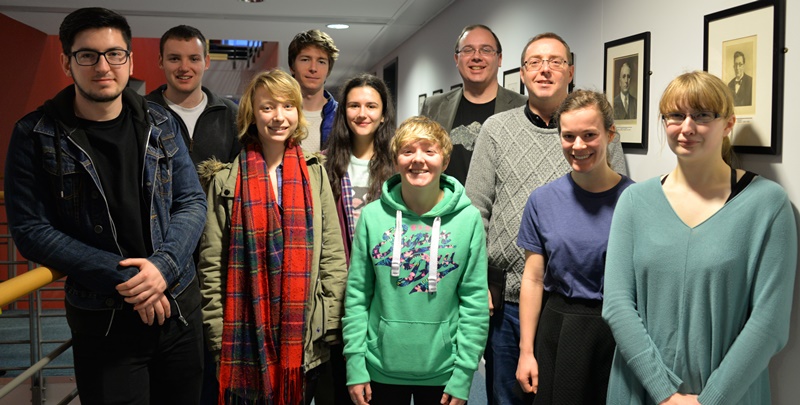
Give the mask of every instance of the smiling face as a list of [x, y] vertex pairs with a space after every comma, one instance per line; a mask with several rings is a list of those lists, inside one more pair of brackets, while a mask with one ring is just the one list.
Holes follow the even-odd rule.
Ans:
[[561, 142], [563, 154], [574, 172], [588, 174], [607, 163], [607, 146], [614, 136], [614, 127], [612, 126], [610, 131], [605, 131], [603, 117], [595, 105], [589, 107], [568, 111], [561, 114], [560, 119]]
[[300, 51], [295, 59], [291, 73], [300, 85], [303, 95], [315, 94], [322, 90], [329, 73], [329, 56], [322, 48], [312, 45], [306, 47]]
[[[97, 63], [92, 66], [79, 66], [73, 56], [61, 54], [62, 70], [72, 78], [76, 87], [76, 97], [84, 102], [97, 103], [105, 103], [119, 101], [119, 96], [127, 84], [133, 69], [132, 53], [125, 64], [119, 65], [110, 65], [104, 56], [100, 56]], [[118, 29], [110, 28], [98, 28], [84, 30], [76, 35], [70, 52], [85, 50], [101, 52], [106, 52], [110, 50], [127, 50], [128, 48], [122, 34]]]
[[[527, 71], [523, 65], [520, 72], [525, 85], [532, 98], [545, 102], [561, 103], [568, 93], [568, 87], [573, 78], [575, 66], [571, 65], [562, 70], [553, 70], [548, 62], [537, 71]], [[549, 60], [557, 58], [569, 61], [566, 48], [559, 40], [552, 38], [543, 38], [529, 44], [524, 55], [524, 60], [527, 61], [533, 58], [545, 59]]]
[[264, 147], [284, 147], [288, 138], [294, 133], [298, 125], [298, 109], [292, 103], [276, 99], [271, 95], [267, 89], [263, 87], [259, 87], [255, 91], [253, 96], [254, 118], [259, 140]]
[[476, 50], [472, 55], [466, 55], [465, 53], [455, 54], [455, 61], [459, 72], [465, 84], [481, 84], [485, 85], [497, 80], [497, 73], [502, 61], [502, 54], [482, 55], [478, 50], [482, 48], [488, 47], [496, 51], [498, 46], [492, 34], [484, 28], [477, 27], [464, 34], [459, 42], [458, 50], [460, 50], [466, 47]]
[[159, 58], [159, 68], [164, 71], [167, 83], [168, 89], [184, 94], [190, 94], [201, 89], [203, 75], [210, 65], [210, 56], [205, 53], [205, 46], [197, 37], [186, 40], [178, 38], [171, 38], [164, 41], [163, 53]]
[[349, 91], [346, 97], [346, 112], [347, 124], [350, 129], [353, 136], [366, 137], [371, 141], [378, 128], [384, 120], [383, 113], [383, 104], [379, 93], [373, 88], [368, 86], [354, 88]]
[[448, 162], [444, 160], [443, 153], [440, 146], [428, 139], [422, 139], [408, 143], [399, 148], [396, 160], [396, 170], [400, 175], [403, 187], [409, 187], [420, 189], [439, 189], [440, 177], [446, 167]]

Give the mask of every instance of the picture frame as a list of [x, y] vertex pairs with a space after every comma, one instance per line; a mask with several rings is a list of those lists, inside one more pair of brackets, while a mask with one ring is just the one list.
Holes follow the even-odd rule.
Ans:
[[463, 87], [463, 83], [457, 83], [459, 84], [455, 84], [450, 87], [450, 90], [452, 90]]
[[432, 95], [441, 94], [443, 93], [443, 89], [437, 89], [432, 92]]
[[605, 43], [604, 76], [603, 90], [608, 100], [614, 108], [614, 114], [616, 130], [624, 149], [640, 149], [647, 150], [648, 142], [648, 129], [650, 74], [650, 31], [645, 32]]
[[523, 83], [522, 83], [520, 74], [521, 74], [520, 67], [514, 69], [510, 69], [503, 72], [503, 87], [507, 89], [525, 95], [525, 88]]
[[733, 150], [738, 153], [764, 154], [775, 155], [780, 154], [782, 142], [784, 61], [785, 57], [785, 0], [762, 0], [724, 10], [704, 16], [704, 52], [703, 69], [721, 78], [729, 87], [734, 94], [734, 112], [737, 120], [731, 135]]
[[421, 115], [424, 104], [427, 98], [427, 93], [423, 93], [418, 96], [418, 115]]

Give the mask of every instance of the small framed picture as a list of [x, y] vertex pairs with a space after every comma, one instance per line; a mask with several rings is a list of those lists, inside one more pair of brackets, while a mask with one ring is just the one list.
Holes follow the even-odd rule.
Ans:
[[650, 62], [650, 31], [605, 43], [604, 84], [604, 92], [608, 100], [613, 105], [616, 130], [624, 148], [647, 149], [648, 137], [649, 86]]
[[503, 87], [507, 89], [521, 94], [525, 94], [525, 89], [524, 85], [521, 80], [520, 74], [521, 72], [519, 67], [514, 69], [510, 69], [503, 72]]
[[425, 93], [418, 95], [418, 115], [421, 114], [423, 107], [427, 97], [427, 94]]
[[455, 84], [450, 87], [450, 90], [452, 90], [463, 87], [463, 83], [457, 83], [459, 84]]
[[443, 93], [443, 89], [437, 89], [432, 92], [432, 95], [441, 94]]
[[727, 84], [734, 96], [734, 110], [736, 121], [731, 140], [734, 150], [738, 153], [771, 154], [780, 154], [782, 135], [783, 90], [785, 31], [785, 0], [763, 0], [742, 5], [705, 16], [704, 39], [704, 70], [718, 76]]

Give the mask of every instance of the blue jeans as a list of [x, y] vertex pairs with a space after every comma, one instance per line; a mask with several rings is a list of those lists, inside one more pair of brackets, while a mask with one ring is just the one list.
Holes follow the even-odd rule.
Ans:
[[484, 356], [486, 361], [486, 381], [487, 403], [491, 405], [527, 405], [533, 402], [533, 394], [527, 394], [523, 392], [516, 379], [516, 371], [519, 355], [520, 326], [519, 321], [519, 304], [506, 302], [501, 310], [496, 310], [490, 320], [489, 336]]

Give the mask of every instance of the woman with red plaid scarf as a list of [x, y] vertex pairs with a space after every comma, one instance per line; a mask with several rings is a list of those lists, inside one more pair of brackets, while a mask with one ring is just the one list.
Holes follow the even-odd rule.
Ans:
[[219, 353], [220, 402], [228, 404], [269, 404], [294, 405], [311, 403], [320, 367], [330, 359], [329, 344], [339, 338], [346, 268], [340, 229], [329, 181], [318, 155], [305, 155], [299, 143], [307, 134], [299, 84], [290, 76], [279, 69], [256, 74], [241, 98], [237, 123], [243, 150], [233, 163], [205, 162], [200, 171], [207, 180], [208, 212], [206, 227], [202, 238], [199, 269], [203, 293], [205, 337], [210, 349]]

